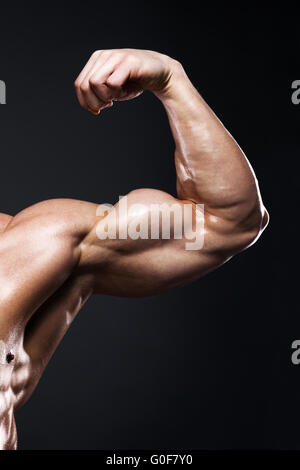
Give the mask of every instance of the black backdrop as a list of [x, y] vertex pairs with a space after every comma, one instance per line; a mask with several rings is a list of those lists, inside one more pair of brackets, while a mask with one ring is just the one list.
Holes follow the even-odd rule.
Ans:
[[144, 187], [159, 188], [174, 193], [173, 144], [165, 114], [159, 102], [150, 94], [145, 94], [137, 100], [116, 105], [97, 119], [80, 108], [74, 94], [73, 81], [94, 49], [127, 47], [154, 49], [175, 57], [182, 62], [195, 85], [242, 146], [255, 169], [271, 219], [268, 229], [256, 245], [201, 281], [162, 296], [137, 300], [102, 297], [92, 298], [78, 317], [55, 354], [31, 400], [17, 414], [20, 449], [162, 449], [299, 448], [300, 405], [299, 400], [300, 368], [291, 364], [291, 342], [300, 338], [300, 321], [297, 298], [297, 238], [297, 136], [300, 108], [291, 103], [291, 81], [300, 79], [297, 54], [297, 14], [279, 9], [206, 7], [187, 2], [175, 8], [172, 2], [112, 3], [98, 1], [97, 5], [86, 2], [34, 7], [28, 1], [20, 7], [1, 6], [0, 52], [0, 78], [7, 84], [7, 106], [0, 106], [0, 159], [1, 165], [0, 210], [12, 214], [40, 200], [56, 197], [69, 197], [98, 202], [113, 202], [133, 188]]

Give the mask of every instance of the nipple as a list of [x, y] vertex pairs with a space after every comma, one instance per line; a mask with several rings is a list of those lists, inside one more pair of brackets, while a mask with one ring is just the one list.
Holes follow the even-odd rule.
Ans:
[[0, 365], [4, 365], [9, 364], [13, 361], [15, 357], [14, 353], [10, 350], [3, 340], [0, 340]]
[[8, 364], [12, 362], [13, 361], [15, 357], [13, 353], [9, 352], [6, 357], [6, 360]]

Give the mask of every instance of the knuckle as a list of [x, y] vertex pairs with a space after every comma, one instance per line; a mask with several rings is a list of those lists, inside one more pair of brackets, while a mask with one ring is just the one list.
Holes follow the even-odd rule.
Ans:
[[99, 82], [95, 77], [91, 77], [89, 81], [90, 85], [93, 87], [97, 87], [99, 84]]
[[111, 76], [106, 79], [106, 84], [108, 85], [112, 85], [114, 81], [112, 77]]
[[133, 59], [131, 54], [126, 54], [124, 58], [125, 62], [129, 63], [133, 63], [132, 62]]
[[122, 88], [120, 83], [118, 83], [120, 82], [114, 79], [110, 79], [110, 77], [107, 81], [108, 86], [112, 88], [117, 92]]
[[113, 53], [113, 57], [117, 59], [122, 59], [124, 55], [125, 54], [121, 52], [123, 51], [115, 50]]
[[99, 56], [101, 54], [101, 50], [97, 50], [93, 52], [91, 56], [91, 57], [95, 58]]
[[133, 64], [136, 60], [135, 56], [134, 55], [129, 53], [129, 55], [128, 53], [125, 57], [125, 61], [129, 64]]
[[88, 83], [84, 82], [80, 85], [80, 89], [82, 93], [86, 93], [88, 91], [89, 87]]

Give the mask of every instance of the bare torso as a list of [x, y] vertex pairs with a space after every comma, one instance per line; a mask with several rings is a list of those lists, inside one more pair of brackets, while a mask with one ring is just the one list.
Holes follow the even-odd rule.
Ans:
[[[58, 320], [50, 332], [49, 340], [53, 343], [60, 340], [63, 334], [68, 328], [72, 320], [78, 311], [82, 299], [83, 291], [80, 287], [80, 282], [75, 278], [68, 282], [59, 289], [59, 297], [57, 292], [36, 310], [31, 312], [25, 324], [22, 320], [26, 312], [18, 311], [18, 315], [13, 315], [8, 319], [0, 306], [1, 317], [0, 324], [0, 430], [0, 449], [7, 450], [17, 449], [17, 432], [15, 420], [15, 410], [23, 404], [31, 394], [37, 383], [48, 359], [48, 355], [51, 354], [51, 346], [46, 346], [47, 353], [43, 355], [42, 362], [34, 360], [35, 354], [31, 344], [31, 338], [37, 333], [45, 331], [47, 327], [47, 315], [51, 315], [54, 309], [59, 315]], [[5, 214], [0, 214], [0, 246], [2, 235], [8, 226], [13, 223], [13, 218]], [[2, 301], [10, 297], [10, 286], [7, 278], [2, 276], [0, 292]], [[17, 265], [10, 267], [16, 269], [17, 274]], [[25, 349], [28, 345], [29, 354]], [[18, 295], [13, 291], [11, 295]], [[45, 341], [43, 335], [40, 340]]]
[[[34, 334], [34, 330], [40, 328], [42, 322], [46, 322], [46, 310], [48, 315], [51, 315], [52, 311], [57, 308], [56, 312], [61, 313], [59, 321], [56, 326], [57, 330], [55, 339], [52, 332], [51, 342], [56, 343], [67, 330], [79, 310], [82, 303], [82, 292], [79, 285], [75, 287], [76, 281], [69, 283], [67, 287], [62, 287], [59, 292], [60, 300], [53, 298], [48, 300], [47, 305], [42, 306], [25, 328], [24, 330], [17, 325], [10, 330], [10, 338], [8, 342], [0, 341], [0, 449], [7, 450], [17, 449], [17, 432], [14, 415], [16, 410], [27, 400], [36, 386], [43, 370], [46, 364], [34, 361], [26, 351], [26, 343], [30, 344], [30, 339]], [[46, 353], [44, 360], [48, 363], [48, 357]], [[52, 300], [53, 304], [49, 307]], [[74, 305], [73, 310], [71, 305]]]

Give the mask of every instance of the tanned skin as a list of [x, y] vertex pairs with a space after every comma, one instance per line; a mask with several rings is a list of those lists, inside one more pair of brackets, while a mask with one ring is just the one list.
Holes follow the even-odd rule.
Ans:
[[[148, 220], [151, 203], [192, 204], [195, 210], [198, 203], [204, 204], [205, 229], [204, 246], [198, 250], [187, 250], [185, 239], [119, 239], [100, 240], [95, 231], [99, 223], [105, 223], [108, 213], [97, 216], [97, 204], [69, 199], [48, 200], [29, 207], [12, 217], [0, 214], [0, 445], [1, 449], [17, 449], [17, 435], [14, 417], [15, 410], [27, 401], [37, 384], [48, 362], [72, 321], [89, 297], [94, 294], [136, 297], [154, 295], [185, 284], [200, 278], [255, 242], [268, 223], [268, 215], [263, 205], [254, 172], [240, 148], [190, 82], [181, 64], [166, 55], [151, 51], [122, 49], [95, 51], [74, 83], [80, 105], [96, 115], [115, 101], [134, 99], [145, 90], [152, 91], [162, 103], [167, 113], [176, 145], [175, 162], [177, 177], [177, 198], [159, 190], [141, 189], [128, 193], [128, 207], [137, 203], [144, 204], [144, 209], [131, 216], [136, 222]], [[120, 218], [118, 224], [129, 224], [130, 220]]]

